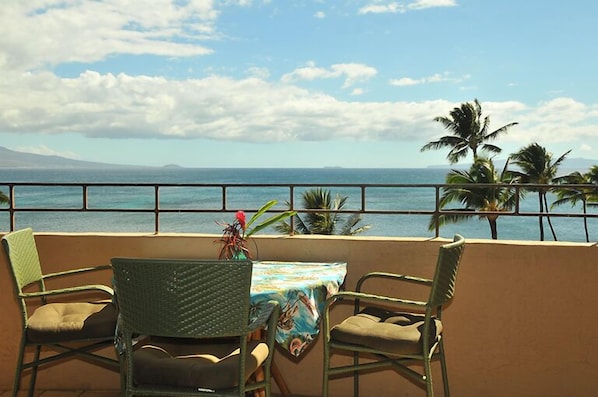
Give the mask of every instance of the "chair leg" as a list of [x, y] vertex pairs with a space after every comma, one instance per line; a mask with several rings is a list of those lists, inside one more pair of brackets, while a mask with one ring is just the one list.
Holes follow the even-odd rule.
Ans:
[[38, 369], [38, 363], [40, 358], [41, 346], [42, 345], [36, 345], [35, 349], [34, 358], [32, 362], [31, 373], [31, 377], [29, 386], [28, 395], [29, 397], [33, 397], [36, 381]]
[[432, 379], [431, 360], [427, 358], [425, 359], [424, 360], [424, 371], [426, 379], [426, 389], [427, 393], [426, 396], [429, 397], [433, 397], [434, 395], [433, 384]]
[[323, 370], [322, 387], [322, 397], [328, 397], [328, 392], [329, 372], [330, 358], [329, 353], [329, 349], [326, 342], [324, 342], [325, 345], [323, 350], [324, 350]]
[[[353, 373], [353, 379], [354, 397], [359, 397], [359, 372], [360, 371], [356, 370]], [[359, 354], [358, 352], [354, 352], [353, 356], [353, 363], [354, 367], [357, 367], [359, 363]]]
[[24, 351], [25, 349], [24, 342], [22, 338], [17, 361], [17, 365], [15, 373], [15, 376], [13, 384], [13, 390], [12, 397], [17, 397], [20, 387], [20, 383], [23, 370]]
[[440, 360], [442, 375], [443, 384], [444, 392], [444, 397], [450, 397], [450, 393], [448, 379], [448, 375], [446, 361], [443, 344], [441, 339], [439, 346]]

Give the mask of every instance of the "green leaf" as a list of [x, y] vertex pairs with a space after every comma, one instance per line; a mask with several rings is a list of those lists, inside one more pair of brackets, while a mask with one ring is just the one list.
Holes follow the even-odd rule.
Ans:
[[286, 218], [291, 217], [298, 213], [295, 211], [285, 211], [285, 212], [273, 215], [273, 216], [265, 220], [261, 223], [255, 226], [254, 228], [247, 232], [246, 237], [248, 237], [257, 232], [273, 224], [281, 221]]
[[249, 230], [249, 227], [262, 215], [269, 209], [273, 206], [277, 204], [277, 200], [271, 200], [264, 204], [250, 219], [247, 223], [246, 225], [246, 229]]

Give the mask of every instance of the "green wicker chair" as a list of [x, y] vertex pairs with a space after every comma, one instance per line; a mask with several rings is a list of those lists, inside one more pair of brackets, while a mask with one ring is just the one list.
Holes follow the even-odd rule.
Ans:
[[[87, 285], [56, 289], [47, 289], [46, 282], [88, 272], [109, 269], [109, 265], [63, 271], [58, 273], [42, 274], [39, 257], [32, 229], [28, 228], [6, 234], [1, 240], [12, 274], [17, 298], [22, 314], [22, 333], [12, 395], [17, 396], [20, 386], [20, 381], [24, 370], [31, 369], [31, 375], [28, 395], [32, 397], [35, 387], [38, 367], [62, 359], [78, 357], [115, 370], [120, 369], [118, 360], [92, 353], [98, 349], [112, 345], [114, 337], [117, 315], [112, 299], [112, 288], [102, 285]], [[25, 362], [25, 349], [30, 346], [34, 347], [33, 360]], [[90, 301], [73, 301], [73, 299], [88, 298], [94, 296], [104, 300]], [[40, 358], [42, 347], [49, 348], [50, 355]]]
[[[279, 310], [278, 302], [269, 302], [256, 308], [250, 306], [250, 291], [252, 271], [252, 261], [191, 260], [175, 259], [112, 258], [114, 283], [119, 310], [116, 346], [121, 355], [125, 373], [124, 396], [147, 395], [190, 396], [245, 396], [245, 392], [262, 390], [270, 397], [270, 369], [274, 348], [274, 339]], [[264, 339], [259, 331], [267, 327], [268, 331]], [[252, 376], [262, 371], [262, 378]]]
[[[337, 375], [354, 374], [354, 396], [359, 396], [359, 372], [393, 368], [400, 373], [411, 377], [426, 388], [428, 397], [433, 396], [431, 362], [433, 358], [440, 358], [445, 397], [449, 397], [449, 389], [442, 334], [443, 325], [441, 321], [442, 307], [453, 297], [457, 272], [462, 255], [465, 241], [461, 235], [455, 235], [454, 241], [440, 247], [435, 274], [433, 279], [378, 272], [367, 273], [358, 280], [355, 292], [347, 291], [337, 293], [327, 300], [323, 317], [324, 355], [323, 396], [328, 397], [329, 378]], [[375, 280], [389, 282], [409, 282], [428, 286], [430, 290], [428, 301], [417, 301], [379, 295], [369, 292], [374, 286], [370, 286], [366, 294], [364, 287], [364, 281]], [[354, 301], [354, 315], [330, 328], [330, 310], [333, 304], [342, 300]], [[331, 354], [345, 352], [353, 355], [353, 365], [331, 366]], [[423, 364], [423, 370], [418, 371], [413, 368], [414, 363]], [[359, 361], [360, 355], [367, 357], [367, 361]], [[400, 291], [400, 285], [393, 286], [393, 290]]]

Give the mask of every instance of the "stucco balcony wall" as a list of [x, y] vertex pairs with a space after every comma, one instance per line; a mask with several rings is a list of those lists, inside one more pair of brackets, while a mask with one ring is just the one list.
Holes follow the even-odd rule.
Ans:
[[[474, 397], [535, 396], [549, 397], [576, 396], [595, 396], [598, 389], [598, 339], [595, 335], [598, 323], [594, 310], [598, 302], [598, 249], [597, 244], [468, 240], [458, 278], [455, 298], [445, 313], [445, 335], [451, 390], [454, 396]], [[308, 261], [344, 261], [348, 263], [347, 288], [353, 288], [359, 275], [367, 271], [378, 270], [430, 276], [434, 268], [438, 247], [448, 239], [432, 239], [313, 236], [257, 236], [253, 251], [260, 259]], [[45, 273], [81, 266], [106, 264], [115, 256], [194, 258], [214, 258], [218, 248], [214, 241], [219, 236], [184, 234], [71, 234], [43, 233], [35, 235]], [[0, 341], [0, 390], [11, 390], [21, 325], [8, 269], [2, 256], [0, 268]], [[68, 363], [41, 370], [37, 387], [50, 390], [118, 390], [119, 376], [114, 372], [74, 360]], [[322, 345], [319, 337], [301, 359], [292, 359], [280, 350], [274, 358], [294, 396], [317, 396], [321, 394]], [[423, 396], [423, 390], [389, 370], [362, 376], [362, 396]], [[347, 396], [351, 394], [352, 382], [348, 377], [331, 382], [331, 396]], [[110, 284], [111, 275], [108, 271], [80, 281]], [[349, 306], [341, 306], [334, 311], [334, 318], [340, 319], [351, 311]], [[422, 290], [400, 289], [415, 298], [422, 297]], [[441, 396], [440, 377], [437, 372], [436, 392]], [[400, 291], [387, 286], [382, 286], [389, 293]], [[114, 354], [110, 348], [105, 353]]]

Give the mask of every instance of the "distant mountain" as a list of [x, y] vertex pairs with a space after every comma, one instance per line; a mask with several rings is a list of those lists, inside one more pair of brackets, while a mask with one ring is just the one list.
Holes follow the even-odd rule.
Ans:
[[0, 146], [0, 168], [83, 168], [132, 168], [140, 166], [121, 165], [105, 163], [76, 160], [66, 158], [54, 155], [41, 155], [10, 150], [4, 147]]
[[561, 168], [569, 170], [569, 169], [584, 172], [588, 170], [593, 166], [598, 165], [598, 160], [587, 159], [583, 158], [571, 158], [569, 159], [565, 159], [562, 164]]

